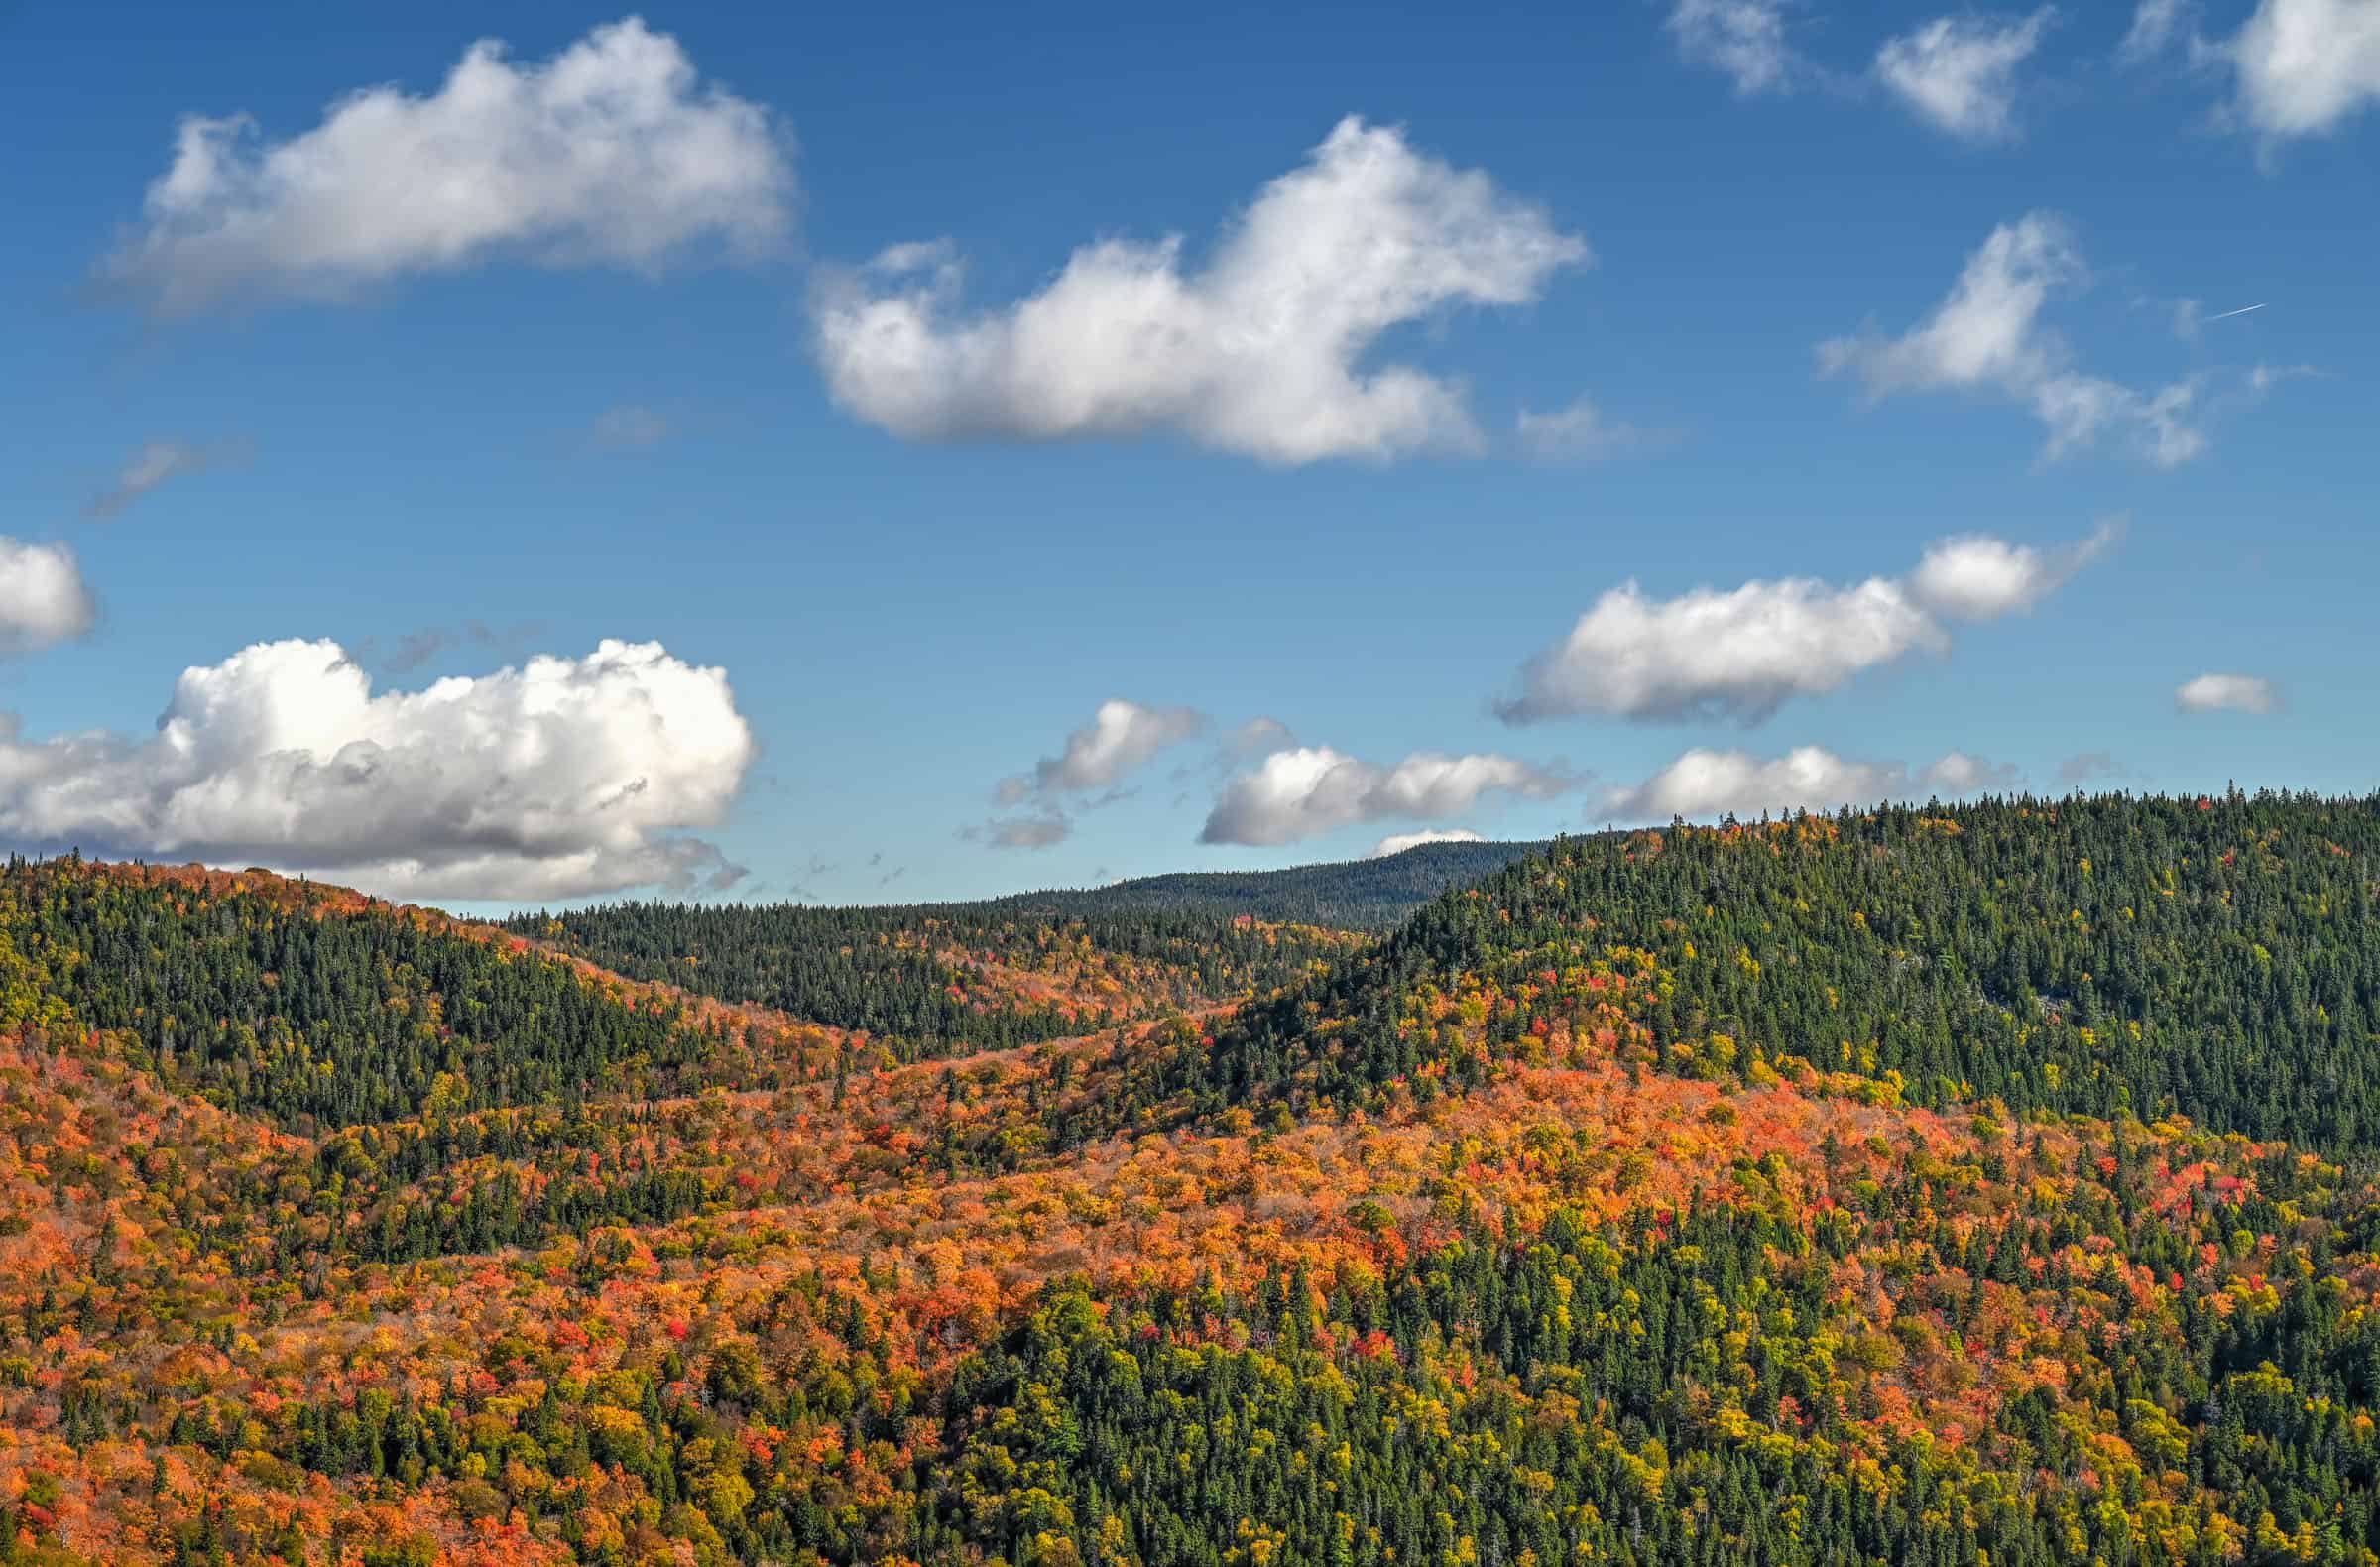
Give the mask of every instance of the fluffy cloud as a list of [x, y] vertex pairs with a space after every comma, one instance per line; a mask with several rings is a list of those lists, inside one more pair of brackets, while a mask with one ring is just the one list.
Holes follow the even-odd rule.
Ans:
[[73, 553], [62, 543], [38, 544], [0, 536], [0, 657], [30, 653], [85, 634], [96, 619], [96, 606], [83, 581]]
[[1081, 248], [1043, 291], [999, 310], [965, 315], [956, 307], [960, 269], [944, 244], [895, 246], [865, 271], [829, 280], [815, 300], [816, 349], [833, 398], [851, 413], [904, 437], [1051, 439], [1169, 432], [1221, 449], [1286, 465], [1336, 457], [1387, 458], [1419, 449], [1474, 450], [1481, 444], [1459, 386], [1403, 364], [1367, 368], [1362, 361], [1383, 332], [1462, 304], [1518, 305], [1535, 300], [1554, 271], [1587, 260], [1586, 244], [1556, 229], [1543, 209], [1505, 194], [1482, 172], [1459, 170], [1413, 151], [1398, 130], [1343, 120], [1301, 168], [1272, 181], [1231, 228], [1203, 269], [1186, 270], [1179, 236], [1148, 244], [1113, 238]]
[[1666, 23], [1685, 59], [1720, 69], [1731, 78], [1739, 95], [1788, 90], [1804, 71], [1804, 63], [1787, 40], [1784, 0], [1677, 0]]
[[1470, 811], [1486, 793], [1504, 792], [1545, 799], [1573, 786], [1573, 779], [1505, 755], [1416, 752], [1387, 769], [1321, 747], [1301, 747], [1272, 753], [1256, 770], [1234, 777], [1213, 808], [1200, 835], [1200, 842], [1267, 846], [1289, 843], [1361, 822], [1397, 818], [1441, 819]]
[[1368, 858], [1390, 857], [1426, 844], [1457, 842], [1487, 842], [1482, 834], [1468, 829], [1427, 829], [1384, 837], [1372, 849]]
[[374, 693], [369, 676], [332, 641], [253, 645], [216, 665], [186, 668], [150, 739], [91, 732], [39, 741], [0, 739], [0, 834], [33, 846], [76, 845], [100, 853], [274, 866], [401, 897], [547, 900], [646, 886], [724, 888], [742, 874], [708, 844], [679, 834], [724, 817], [755, 751], [723, 670], [690, 666], [656, 645], [606, 641], [584, 659], [539, 657], [485, 676], [445, 678], [418, 692]]
[[1954, 750], [1913, 777], [1903, 765], [1852, 762], [1817, 746], [1805, 746], [1766, 760], [1742, 750], [1693, 749], [1639, 785], [1611, 790], [1601, 802], [1603, 813], [1614, 819], [1648, 820], [1830, 810], [1848, 804], [1867, 804], [1921, 790], [1930, 794], [1964, 794], [1988, 787], [2008, 787], [2015, 782], [2014, 772]]
[[315, 128], [283, 142], [263, 141], [247, 116], [184, 118], [172, 165], [148, 189], [144, 222], [102, 266], [106, 275], [172, 314], [239, 296], [335, 296], [402, 275], [459, 269], [507, 252], [557, 265], [605, 262], [651, 272], [706, 238], [747, 254], [771, 247], [788, 228], [792, 181], [786, 143], [763, 108], [698, 82], [695, 67], [675, 41], [633, 18], [596, 29], [543, 63], [516, 66], [495, 40], [472, 45], [435, 94], [414, 97], [384, 84], [339, 99]]
[[1955, 537], [1932, 545], [1908, 579], [1878, 577], [1841, 588], [1808, 578], [1756, 580], [1728, 592], [1706, 587], [1666, 600], [1647, 597], [1633, 580], [1604, 594], [1561, 642], [1537, 654], [1521, 668], [1519, 695], [1498, 704], [1499, 715], [1513, 725], [1590, 713], [1652, 720], [1727, 717], [1757, 724], [1790, 698], [1831, 693], [1864, 670], [1892, 663], [1916, 652], [1946, 652], [1952, 640], [1944, 619], [1982, 620], [2028, 609], [2103, 550], [2117, 534], [2110, 523], [2079, 544], [2048, 551], [1980, 536]]
[[1030, 813], [962, 830], [962, 837], [1004, 848], [1041, 849], [1063, 842], [1072, 832], [1066, 802], [1091, 790], [1113, 790], [1160, 752], [1204, 732], [1209, 722], [1204, 714], [1189, 707], [1153, 708], [1119, 697], [1102, 702], [1090, 722], [1070, 733], [1060, 754], [1041, 758], [1032, 772], [1005, 779], [996, 791], [996, 802], [1006, 808], [1036, 801]]
[[2012, 544], [1987, 535], [1951, 537], [1929, 548], [1909, 583], [1914, 596], [1939, 615], [1977, 622], [2029, 610], [2108, 549], [2121, 537], [2122, 520], [2110, 520], [2077, 544], [2051, 549]]
[[218, 455], [208, 448], [178, 440], [168, 439], [149, 441], [136, 450], [106, 489], [83, 508], [84, 519], [97, 522], [112, 519], [138, 500], [173, 479], [201, 472], [214, 463]]
[[1607, 592], [1582, 617], [1564, 642], [1535, 656], [1522, 670], [1522, 695], [1498, 706], [1504, 721], [1516, 724], [1586, 712], [1664, 720], [1730, 715], [1749, 723], [1763, 720], [1789, 697], [1833, 691], [1861, 670], [1897, 661], [1915, 649], [1947, 650], [1949, 640], [1899, 584], [1879, 577], [1840, 590], [1806, 578], [1751, 582], [1729, 592], [1701, 587], [1672, 600], [1649, 599], [1633, 580]]
[[2239, 673], [2209, 672], [2191, 679], [2176, 689], [2177, 710], [2189, 713], [2231, 711], [2260, 715], [2276, 713], [2284, 704], [2280, 688], [2271, 679]]
[[2213, 52], [2231, 63], [2237, 72], [2239, 113], [2259, 132], [2273, 138], [2327, 133], [2380, 100], [2380, 5], [2371, 0], [2263, 0], [2238, 34]]
[[1197, 736], [1208, 724], [1205, 715], [1189, 707], [1153, 708], [1116, 697], [1101, 703], [1091, 722], [1070, 733], [1059, 756], [1041, 758], [1032, 773], [1005, 780], [999, 791], [1002, 804], [1015, 804], [1037, 793], [1045, 796], [1113, 787], [1166, 748]]
[[2014, 135], [2015, 70], [2034, 53], [2055, 13], [2047, 7], [2020, 21], [1998, 21], [1976, 17], [1942, 17], [1885, 42], [1875, 60], [1876, 76], [1916, 115], [1945, 132], [1976, 143], [2003, 140]]
[[2070, 351], [2062, 336], [2039, 320], [2053, 291], [2082, 281], [2083, 264], [2062, 219], [2038, 211], [1996, 229], [1968, 260], [1952, 292], [1932, 315], [1897, 338], [1869, 333], [1827, 341], [1818, 349], [1822, 373], [1856, 375], [1874, 398], [1928, 391], [1997, 392], [2026, 406], [2049, 428], [2051, 459], [2091, 443], [2103, 430], [2120, 429], [2155, 466], [2173, 467], [2201, 453], [2204, 437], [2187, 422], [2198, 386], [2187, 380], [2148, 394], [2072, 369]]
[[2179, 47], [2193, 66], [2228, 67], [2235, 81], [2228, 119], [2271, 142], [2331, 132], [2380, 101], [2380, 7], [2367, 0], [2260, 0], [2240, 30], [2229, 38], [2209, 42], [2195, 26], [2197, 7], [2189, 0], [2141, 0], [2116, 57], [2121, 65], [2144, 66]]

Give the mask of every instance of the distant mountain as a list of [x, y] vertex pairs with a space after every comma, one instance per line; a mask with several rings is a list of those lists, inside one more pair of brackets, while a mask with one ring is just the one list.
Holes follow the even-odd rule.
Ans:
[[736, 1003], [752, 1003], [892, 1042], [902, 1060], [934, 1055], [962, 1044], [997, 1049], [1079, 1034], [1177, 1009], [1198, 1010], [1269, 992], [1393, 927], [1430, 901], [1549, 846], [1541, 843], [1449, 842], [1421, 845], [1394, 856], [1266, 872], [1179, 873], [1132, 880], [1098, 889], [1040, 891], [970, 903], [845, 907], [635, 902], [514, 916], [506, 928], [613, 972]]
[[1217, 913], [1363, 930], [1386, 930], [1447, 889], [1471, 882], [1550, 846], [1546, 841], [1528, 842], [1443, 842], [1424, 844], [1391, 856], [1254, 872], [1181, 872], [1131, 879], [1098, 889], [1038, 891], [989, 901], [987, 904], [1076, 916], [1104, 913]]

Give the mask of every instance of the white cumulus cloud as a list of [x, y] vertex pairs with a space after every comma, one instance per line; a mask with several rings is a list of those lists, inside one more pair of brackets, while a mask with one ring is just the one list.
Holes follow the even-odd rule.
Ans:
[[1840, 588], [1811, 578], [1757, 579], [1730, 590], [1701, 587], [1667, 600], [1650, 597], [1633, 580], [1603, 594], [1562, 641], [1536, 654], [1520, 669], [1520, 694], [1498, 704], [1499, 715], [1513, 725], [1587, 714], [1653, 720], [1730, 717], [1748, 724], [1762, 722], [1790, 698], [1831, 693], [1858, 674], [1921, 652], [1945, 653], [1953, 640], [1944, 620], [1981, 621], [2029, 609], [2104, 550], [2117, 535], [2110, 523], [2078, 544], [2050, 549], [2011, 544], [1985, 535], [1939, 541], [1906, 579], [1877, 577]]
[[1938, 391], [1996, 392], [2029, 409], [2049, 428], [2049, 458], [2090, 445], [2103, 431], [2118, 430], [2154, 465], [2171, 468], [2202, 452], [2204, 437], [2189, 421], [2198, 385], [2188, 379], [2148, 393], [2075, 370], [2065, 338], [2040, 319], [2054, 292], [2083, 283], [2086, 271], [2067, 224], [2053, 214], [2037, 212], [1998, 227], [1967, 260], [1953, 290], [1931, 315], [1897, 338], [1869, 332], [1821, 343], [1818, 358], [1823, 374], [1853, 374], [1876, 399], [1902, 393]]
[[0, 536], [0, 657], [27, 654], [84, 635], [95, 622], [97, 611], [72, 552], [64, 543], [35, 543]]
[[2013, 544], [1988, 535], [1958, 536], [1929, 547], [1909, 582], [1915, 597], [1939, 615], [1977, 622], [2028, 611], [2111, 547], [2121, 535], [2123, 522], [2111, 519], [2079, 543], [2052, 549]]
[[1787, 37], [1785, 0], [1676, 0], [1666, 24], [1683, 57], [1726, 73], [1742, 96], [1790, 89], [1806, 68]]
[[12, 732], [0, 741], [0, 833], [17, 842], [110, 854], [272, 866], [406, 898], [550, 900], [642, 886], [724, 888], [741, 874], [710, 845], [682, 833], [723, 819], [755, 752], [723, 669], [689, 666], [657, 645], [606, 641], [584, 659], [541, 656], [484, 676], [445, 678], [417, 692], [374, 692], [370, 678], [333, 641], [291, 641], [253, 645], [217, 664], [184, 670], [152, 738], [89, 731], [31, 742]]
[[1414, 151], [1400, 131], [1345, 119], [1302, 167], [1271, 181], [1225, 234], [1204, 267], [1186, 267], [1179, 235], [1151, 243], [1110, 238], [1078, 249], [1044, 290], [1011, 305], [971, 315], [958, 307], [960, 268], [944, 244], [895, 246], [867, 270], [830, 279], [815, 300], [816, 350], [834, 400], [856, 416], [910, 439], [1001, 437], [1029, 440], [1173, 432], [1208, 446], [1285, 465], [1341, 457], [1384, 459], [1421, 449], [1472, 451], [1481, 444], [1460, 386], [1404, 364], [1367, 365], [1367, 354], [1386, 330], [1464, 305], [1516, 305], [1534, 301], [1555, 270], [1588, 260], [1585, 242], [1556, 228], [1543, 209], [1502, 192], [1484, 172], [1461, 170]]
[[1956, 795], [2014, 784], [2014, 772], [1954, 750], [1915, 775], [1898, 763], [1869, 763], [1847, 760], [1820, 746], [1804, 746], [1769, 759], [1741, 750], [1693, 749], [1638, 785], [1611, 790], [1601, 800], [1602, 813], [1615, 819], [1647, 820], [1714, 817], [1731, 813], [1741, 817], [1868, 804], [1917, 792]]
[[1523, 693], [1498, 709], [1509, 723], [1588, 713], [1666, 719], [1725, 716], [1759, 722], [1790, 697], [1831, 692], [1861, 670], [1896, 661], [1915, 650], [1945, 651], [1949, 639], [1900, 584], [1880, 577], [1840, 589], [1806, 577], [1750, 582], [1728, 592], [1702, 587], [1672, 599], [1651, 599], [1633, 580], [1604, 594], [1560, 644], [1534, 657], [1522, 671]]
[[2047, 7], [2019, 21], [1978, 17], [1941, 17], [1885, 42], [1875, 60], [1877, 77], [1917, 116], [1949, 134], [1973, 142], [2002, 141], [2015, 135], [2016, 71], [2038, 47], [2055, 13]]
[[1383, 837], [1371, 851], [1368, 858], [1390, 857], [1426, 844], [1457, 842], [1486, 842], [1484, 835], [1469, 829], [1427, 829]]
[[2208, 672], [2187, 681], [2176, 690], [2176, 703], [2179, 710], [2190, 713], [2232, 711], [2261, 715], [2277, 712], [2284, 705], [2282, 693], [2276, 683], [2270, 679], [2241, 673]]
[[1012, 805], [1036, 793], [1047, 795], [1113, 787], [1163, 750], [1199, 735], [1208, 726], [1205, 715], [1189, 707], [1153, 708], [1121, 697], [1102, 702], [1089, 723], [1070, 733], [1060, 754], [1040, 759], [1032, 773], [1008, 779], [1000, 787], [1001, 802]]
[[703, 83], [679, 43], [632, 18], [596, 29], [542, 63], [515, 64], [497, 41], [473, 43], [436, 92], [421, 97], [383, 84], [338, 99], [317, 126], [282, 142], [265, 139], [247, 115], [183, 119], [171, 168], [148, 188], [143, 222], [103, 264], [102, 273], [171, 314], [238, 297], [336, 297], [400, 276], [464, 268], [504, 252], [554, 265], [606, 263], [652, 272], [705, 239], [747, 255], [769, 249], [788, 230], [793, 185], [787, 142], [762, 107]]
[[1491, 753], [1457, 755], [1429, 751], [1415, 752], [1388, 769], [1322, 747], [1300, 747], [1272, 753], [1256, 769], [1231, 779], [1205, 823], [1199, 841], [1265, 846], [1289, 843], [1358, 823], [1387, 819], [1443, 819], [1469, 812], [1486, 793], [1504, 792], [1535, 798], [1553, 797], [1574, 785], [1574, 779], [1508, 756]]
[[2380, 101], [2380, 4], [2373, 0], [2262, 0], [2239, 33], [2213, 51], [2236, 69], [2239, 112], [2249, 125], [2268, 137], [2298, 137], [2330, 132]]
[[1059, 755], [1041, 758], [1033, 771], [1003, 780], [994, 795], [999, 806], [1013, 807], [1034, 801], [1031, 812], [963, 830], [962, 837], [1004, 848], [1041, 849], [1063, 842], [1073, 830], [1067, 807], [1074, 798], [1092, 790], [1113, 790], [1160, 752], [1203, 733], [1209, 723], [1205, 714], [1188, 707], [1154, 708], [1120, 697], [1103, 701], [1090, 722], [1070, 733]]

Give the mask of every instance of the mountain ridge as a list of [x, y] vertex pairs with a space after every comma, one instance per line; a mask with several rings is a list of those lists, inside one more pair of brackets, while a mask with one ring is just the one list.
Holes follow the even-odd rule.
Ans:
[[1012, 894], [982, 901], [991, 905], [1079, 913], [1116, 910], [1153, 911], [1195, 908], [1273, 919], [1374, 930], [1391, 925], [1443, 891], [1548, 847], [1553, 840], [1426, 842], [1391, 855], [1250, 872], [1176, 872], [1127, 879], [1101, 888], [1048, 890]]

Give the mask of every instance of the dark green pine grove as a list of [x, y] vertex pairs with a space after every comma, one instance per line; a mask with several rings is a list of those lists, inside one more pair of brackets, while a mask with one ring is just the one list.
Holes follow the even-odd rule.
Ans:
[[554, 963], [517, 960], [501, 948], [389, 913], [370, 918], [294, 899], [241, 891], [207, 898], [185, 887], [87, 872], [72, 861], [11, 861], [0, 882], [20, 946], [46, 965], [50, 981], [84, 1025], [137, 1038], [152, 1068], [166, 1084], [304, 1130], [408, 1119], [433, 1107], [454, 1110], [568, 1100], [596, 1093], [680, 1091], [699, 1082], [716, 1044], [684, 1025], [677, 1014], [625, 1008]]

